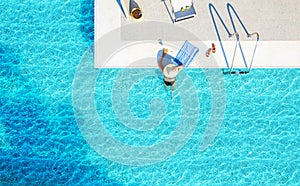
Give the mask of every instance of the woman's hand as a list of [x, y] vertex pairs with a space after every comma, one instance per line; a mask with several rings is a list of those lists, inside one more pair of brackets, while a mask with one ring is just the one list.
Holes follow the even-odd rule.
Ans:
[[172, 71], [176, 71], [175, 70], [179, 71], [183, 69], [184, 65], [179, 65], [181, 66], [176, 66], [172, 67]]

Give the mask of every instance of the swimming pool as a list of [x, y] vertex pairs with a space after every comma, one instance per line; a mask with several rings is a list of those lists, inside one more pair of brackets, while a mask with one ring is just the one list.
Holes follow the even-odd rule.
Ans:
[[[170, 92], [166, 92], [161, 84], [161, 75], [157, 69], [101, 69], [90, 73], [98, 73], [93, 92], [97, 115], [111, 136], [124, 143], [136, 147], [141, 147], [159, 144], [172, 136], [180, 124], [179, 120], [184, 116], [182, 106], [190, 105], [182, 100], [194, 100], [199, 103], [198, 110], [197, 122], [186, 142], [174, 153], [160, 161], [143, 166], [130, 166], [108, 160], [95, 151], [87, 141], [78, 123], [79, 119], [74, 110], [74, 80], [81, 58], [92, 42], [92, 17], [93, 1], [76, 1], [40, 2], [31, 0], [20, 2], [0, 2], [1, 17], [0, 66], [0, 140], [0, 183], [27, 185], [185, 185], [222, 185], [226, 184], [253, 185], [297, 185], [299, 181], [300, 151], [299, 147], [300, 101], [299, 95], [300, 69], [254, 69], [250, 74], [243, 76], [223, 76], [225, 84], [224, 92], [226, 108], [221, 128], [213, 144], [204, 151], [199, 151], [199, 145], [212, 113], [212, 100], [219, 99], [212, 96], [211, 86], [206, 76], [206, 72], [221, 73], [218, 69], [186, 69], [179, 77], [174, 99], [170, 99]], [[151, 126], [145, 130], [134, 130], [124, 125], [125, 113], [119, 112], [124, 104], [128, 106], [131, 115], [142, 121], [152, 117], [153, 106], [164, 105], [160, 108], [163, 114], [155, 113], [160, 124], [151, 130]], [[129, 87], [128, 96], [122, 97], [122, 83], [131, 82], [135, 74], [149, 74]], [[190, 80], [195, 90], [188, 92], [178, 92]], [[128, 80], [116, 81], [125, 74]], [[113, 152], [114, 146], [106, 152]], [[193, 98], [188, 96], [196, 94]]]

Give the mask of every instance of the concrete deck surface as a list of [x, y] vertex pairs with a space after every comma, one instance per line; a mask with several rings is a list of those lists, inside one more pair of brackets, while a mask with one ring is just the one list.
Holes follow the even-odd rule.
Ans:
[[[129, 14], [129, 0], [96, 0], [95, 3], [95, 67], [103, 67], [122, 68], [127, 67], [148, 68], [157, 68], [156, 58], [159, 51], [163, 47], [169, 48], [169, 54], [175, 56], [185, 40], [188, 40], [200, 49], [200, 51], [195, 61], [191, 63], [190, 67], [199, 68], [222, 68], [226, 67], [225, 61], [219, 44], [208, 6], [209, 2], [215, 6], [228, 28], [232, 29], [226, 6], [227, 2], [231, 3], [239, 15], [249, 32], [259, 32], [260, 37], [253, 64], [253, 68], [300, 68], [300, 36], [299, 32], [300, 24], [300, 1], [288, 0], [267, 0], [263, 1], [257, 0], [245, 0], [241, 1], [233, 0], [226, 1], [214, 0], [194, 0], [195, 9], [197, 13], [196, 17], [185, 21], [173, 24], [170, 17], [172, 8], [169, 0], [164, 1], [160, 0], [147, 1], [145, 0], [136, 0], [143, 12], [143, 22], [136, 23], [131, 18]], [[241, 41], [247, 62], [250, 62], [251, 57], [255, 43], [253, 40], [248, 40], [243, 33], [241, 27], [237, 26], [238, 31], [241, 35]], [[216, 18], [217, 23], [229, 62], [231, 62], [235, 42], [229, 39]], [[211, 46], [211, 42], [216, 44], [217, 52], [209, 58], [205, 58], [205, 52]], [[236, 57], [234, 66], [238, 68], [244, 67], [240, 53], [237, 50]], [[121, 11], [118, 1], [119, 1], [125, 11], [125, 16]], [[157, 41], [160, 39], [163, 41], [163, 45]], [[116, 42], [120, 42], [118, 45], [114, 46]], [[98, 48], [99, 42], [102, 46]]]

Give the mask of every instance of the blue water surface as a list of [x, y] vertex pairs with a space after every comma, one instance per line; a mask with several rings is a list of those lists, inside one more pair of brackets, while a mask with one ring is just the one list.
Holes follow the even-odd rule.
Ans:
[[[300, 176], [300, 139], [299, 135], [300, 119], [300, 69], [254, 69], [249, 75], [240, 75], [224, 76], [226, 100], [226, 108], [221, 129], [212, 146], [204, 151], [199, 151], [199, 145], [211, 115], [213, 97], [209, 83], [202, 69], [184, 69], [185, 73], [190, 76], [196, 89], [200, 106], [199, 118], [196, 129], [186, 145], [178, 152], [166, 160], [150, 165], [138, 167], [119, 164], [106, 159], [93, 150], [82, 135], [78, 127], [72, 104], [72, 87], [76, 69], [84, 53], [93, 42], [93, 2], [89, 0], [59, 1], [42, 2], [33, 0], [17, 1], [0, 1], [0, 138], [0, 183], [22, 185], [226, 185], [298, 185]], [[164, 101], [166, 112], [161, 125], [151, 131], [135, 131], [125, 126], [118, 119], [113, 111], [112, 94], [114, 82], [124, 69], [103, 69], [98, 77], [95, 92], [96, 107], [100, 118], [106, 128], [115, 139], [132, 146], [147, 146], [161, 142], [168, 138], [177, 127], [182, 103], [177, 91], [172, 101], [170, 92], [166, 91], [161, 83], [161, 75], [146, 78], [132, 86], [127, 100], [132, 113], [136, 118], [145, 119], [151, 116], [150, 105], [152, 98], [158, 98]], [[178, 76], [178, 86], [185, 82]], [[144, 71], [147, 69], [132, 69], [132, 71]], [[149, 69], [158, 74], [156, 69]]]

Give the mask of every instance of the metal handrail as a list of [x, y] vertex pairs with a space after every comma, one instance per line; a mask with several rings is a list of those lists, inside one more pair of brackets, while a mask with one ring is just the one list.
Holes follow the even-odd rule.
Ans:
[[[220, 43], [223, 55], [228, 69], [230, 69], [228, 73], [231, 74], [246, 74], [250, 72], [252, 68], [254, 58], [257, 47], [257, 44], [259, 40], [259, 36], [258, 32], [250, 33], [248, 31], [237, 13], [233, 7], [230, 3], [227, 3], [227, 9], [232, 25], [233, 29], [233, 33], [231, 33], [218, 12], [212, 3], [209, 3], [209, 8], [212, 19], [219, 42]], [[254, 50], [252, 56], [249, 68], [244, 54], [240, 40], [239, 34], [236, 29], [235, 24], [232, 17], [231, 10], [232, 10], [243, 29], [246, 34], [247, 38], [250, 38], [255, 35], [256, 37], [256, 42]], [[214, 10], [214, 11], [218, 17], [221, 23], [225, 29], [227, 33], [229, 38], [232, 38], [234, 35], [236, 39], [236, 42], [232, 60], [230, 68], [227, 58], [222, 42], [221, 36], [220, 36], [212, 10]], [[235, 58], [237, 45], [239, 45], [239, 48], [241, 52], [244, 64], [247, 70], [248, 71], [241, 71], [237, 72], [233, 71], [234, 65], [234, 60]]]
[[[247, 36], [247, 38], [251, 38], [254, 35], [256, 35], [256, 41], [255, 48], [254, 48], [250, 64], [249, 68], [248, 68], [246, 59], [244, 55], [244, 53], [242, 49], [241, 43], [239, 41], [239, 46], [244, 62], [246, 69], [247, 67], [248, 72], [248, 74], [251, 70], [255, 54], [257, 46], [257, 44], [259, 40], [259, 36], [258, 32], [250, 33], [248, 31], [243, 23], [240, 18], [236, 11], [230, 3], [227, 3], [227, 10], [235, 33], [236, 31], [237, 33], [236, 29], [232, 16], [230, 9], [231, 10], [232, 10], [237, 19], [245, 32]], [[233, 64], [232, 65], [233, 67]]]
[[212, 10], [214, 10], [214, 11], [218, 17], [221, 23], [225, 29], [227, 33], [229, 38], [233, 38], [231, 37], [235, 36], [236, 42], [236, 43], [233, 56], [232, 59], [232, 63], [230, 64], [233, 64], [235, 57], [237, 45], [239, 42], [239, 34], [237, 32], [231, 33], [225, 24], [223, 20], [218, 12], [212, 3], [209, 3], [209, 8], [210, 12], [213, 22], [217, 35], [222, 51], [227, 67], [228, 68], [230, 68], [229, 65], [225, 51], [223, 46], [221, 37], [218, 30], [214, 16]]

